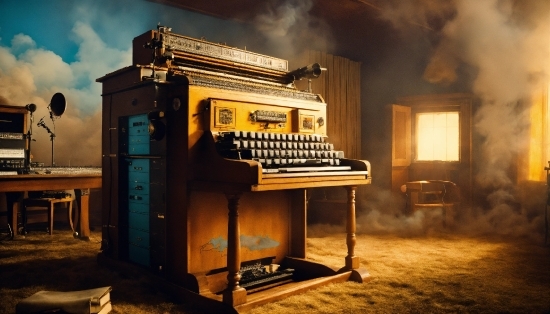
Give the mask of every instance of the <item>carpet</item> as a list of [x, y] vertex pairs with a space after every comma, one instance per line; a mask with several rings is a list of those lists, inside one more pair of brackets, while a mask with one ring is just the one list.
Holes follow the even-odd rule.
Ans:
[[[249, 313], [482, 313], [550, 313], [550, 247], [531, 239], [512, 239], [500, 236], [469, 236], [434, 230], [429, 234], [406, 237], [388, 234], [371, 235], [357, 234], [356, 255], [361, 258], [361, 266], [369, 271], [373, 279], [367, 285], [349, 282], [327, 286], [253, 309]], [[97, 265], [97, 255], [100, 249], [101, 233], [92, 230], [90, 241], [74, 239], [70, 230], [56, 228], [52, 236], [38, 230], [14, 239], [0, 241], [0, 313], [14, 313], [17, 302], [41, 290], [69, 291], [111, 286], [112, 313], [202, 313], [190, 304], [185, 304], [156, 288], [148, 271], [119, 272]], [[329, 265], [342, 266], [346, 255], [345, 234], [339, 233], [316, 235], [312, 233], [307, 240], [308, 258]]]

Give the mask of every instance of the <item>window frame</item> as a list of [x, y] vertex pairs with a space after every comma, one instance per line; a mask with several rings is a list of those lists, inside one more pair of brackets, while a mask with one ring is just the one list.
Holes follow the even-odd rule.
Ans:
[[[462, 147], [463, 139], [463, 114], [460, 105], [429, 104], [431, 105], [420, 105], [412, 107], [411, 118], [411, 136], [413, 145], [411, 146], [412, 163], [423, 164], [437, 163], [454, 164], [459, 164], [463, 162], [463, 151]], [[418, 135], [417, 128], [418, 114], [429, 113], [446, 113], [449, 112], [457, 112], [459, 117], [458, 126], [458, 160], [449, 161], [437, 160], [418, 160]]]

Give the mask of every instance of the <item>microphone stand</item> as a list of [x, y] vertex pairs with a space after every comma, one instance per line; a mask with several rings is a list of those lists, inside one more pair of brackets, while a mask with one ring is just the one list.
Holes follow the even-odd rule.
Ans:
[[[49, 127], [44, 123], [43, 118], [42, 118], [37, 125], [42, 127], [45, 128], [50, 135], [50, 137], [52, 144], [52, 158], [51, 167], [53, 167], [55, 166], [54, 157], [54, 141], [55, 135]], [[54, 124], [54, 129], [55, 127], [55, 122]], [[53, 118], [52, 116], [52, 120], [53, 122]], [[50, 115], [52, 115], [51, 113]]]
[[51, 155], [52, 153], [51, 160], [52, 158], [51, 166], [54, 167], [55, 167], [54, 156], [54, 142], [55, 134], [48, 129], [48, 131], [50, 134], [52, 149]]
[[27, 146], [24, 164], [23, 174], [30, 174], [31, 170], [30, 171], [31, 165], [31, 152], [32, 132], [32, 126], [34, 119], [33, 113], [34, 112], [30, 111], [30, 123], [29, 128], [25, 137], [26, 143], [26, 148]]

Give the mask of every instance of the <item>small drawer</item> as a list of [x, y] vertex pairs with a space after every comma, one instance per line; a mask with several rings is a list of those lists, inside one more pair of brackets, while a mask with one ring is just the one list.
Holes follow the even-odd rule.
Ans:
[[141, 194], [133, 193], [130, 192], [128, 196], [129, 202], [130, 203], [146, 204], [149, 205], [149, 195], [145, 194]]
[[129, 214], [129, 228], [134, 229], [142, 230], [143, 231], [149, 232], [150, 228], [149, 219], [149, 213], [139, 213], [130, 211]]
[[128, 168], [129, 172], [145, 172], [149, 173], [150, 171], [150, 160], [146, 158], [129, 158], [125, 160], [128, 164]]
[[130, 228], [128, 228], [129, 236], [129, 243], [137, 246], [145, 248], [149, 248], [150, 246], [150, 235], [148, 232], [141, 230]]
[[[129, 172], [128, 174], [128, 178], [129, 182], [134, 183], [142, 183], [148, 185], [149, 185], [149, 173], [139, 172]], [[130, 189], [130, 184], [129, 187]]]
[[128, 186], [128, 190], [129, 194], [149, 195], [150, 195], [150, 185], [146, 182], [135, 182], [130, 181]]
[[143, 136], [139, 135], [140, 136], [137, 135], [133, 136], [129, 136], [128, 150], [128, 154], [133, 155], [148, 155], [150, 152], [150, 139], [148, 135]]
[[128, 208], [130, 212], [133, 212], [145, 214], [145, 213], [149, 214], [150, 212], [150, 208], [149, 204], [139, 203], [133, 203], [133, 202], [128, 204]]

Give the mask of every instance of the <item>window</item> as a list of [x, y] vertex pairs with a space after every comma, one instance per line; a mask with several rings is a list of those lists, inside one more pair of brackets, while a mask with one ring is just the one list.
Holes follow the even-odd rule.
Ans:
[[420, 113], [416, 114], [416, 161], [459, 161], [459, 112], [431, 112], [429, 113]]
[[548, 166], [548, 162], [550, 159], [550, 103], [549, 99], [550, 83], [532, 96], [530, 107], [530, 117], [529, 148], [522, 157], [527, 164], [522, 165], [521, 170], [526, 169], [527, 171], [523, 173], [520, 172], [520, 178], [532, 181], [547, 181], [546, 172], [543, 168]]

